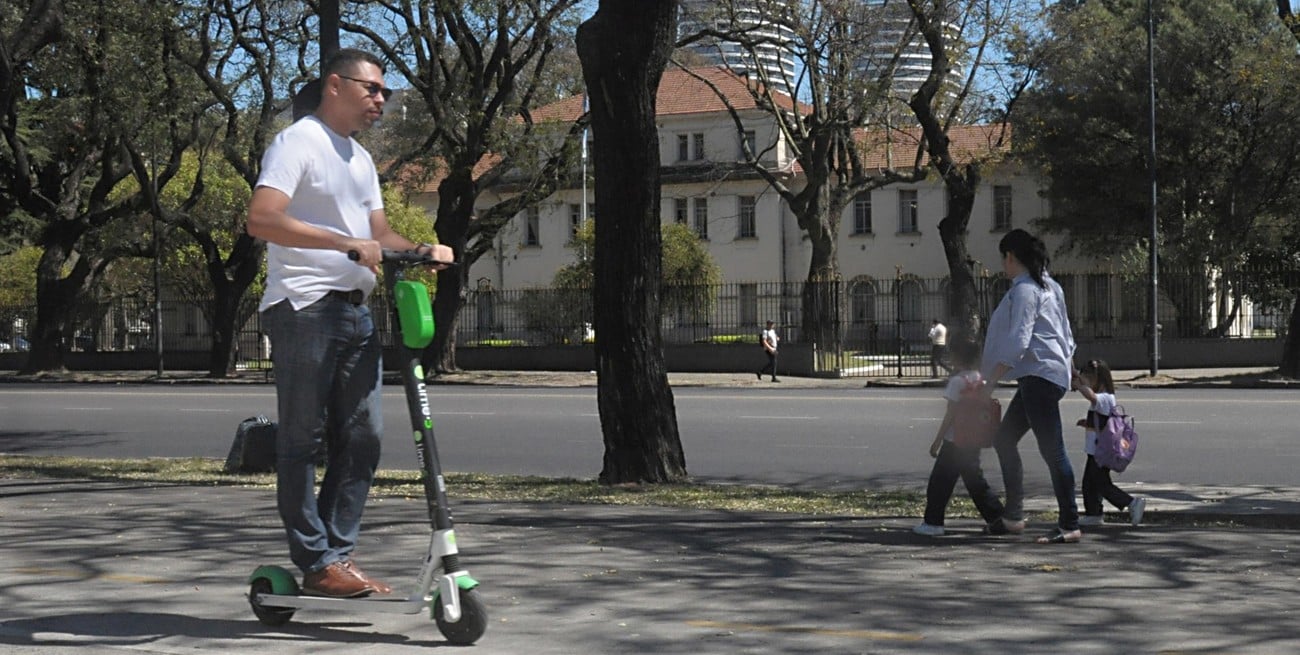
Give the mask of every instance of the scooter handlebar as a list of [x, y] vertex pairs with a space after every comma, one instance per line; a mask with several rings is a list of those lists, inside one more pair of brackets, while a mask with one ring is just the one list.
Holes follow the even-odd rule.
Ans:
[[[382, 261], [386, 263], [395, 263], [407, 266], [428, 265], [442, 265], [448, 267], [458, 266], [459, 262], [449, 262], [437, 260], [426, 254], [421, 254], [413, 250], [402, 251], [398, 250], [382, 249]], [[360, 260], [360, 252], [351, 249], [347, 254], [349, 260], [356, 261]]]

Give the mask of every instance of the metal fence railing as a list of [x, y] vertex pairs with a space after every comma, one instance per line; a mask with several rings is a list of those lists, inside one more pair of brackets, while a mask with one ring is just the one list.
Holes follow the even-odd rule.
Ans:
[[[902, 276], [889, 279], [858, 278], [841, 282], [737, 283], [663, 288], [661, 330], [665, 344], [756, 342], [764, 321], [775, 321], [785, 343], [817, 343], [821, 369], [852, 375], [856, 369], [877, 370], [885, 363], [900, 375], [928, 375], [928, 332], [931, 320], [949, 321], [949, 279]], [[1243, 272], [1194, 275], [1162, 272], [1159, 317], [1163, 339], [1213, 337], [1243, 339], [1282, 339], [1300, 281], [1300, 270], [1284, 274]], [[594, 339], [592, 295], [588, 289], [541, 288], [533, 289], [467, 291], [457, 325], [457, 343], [461, 346], [550, 346], [588, 342]], [[1076, 339], [1142, 340], [1149, 329], [1147, 281], [1103, 273], [1056, 274], [1066, 294]], [[150, 299], [122, 299], [103, 303], [91, 303], [79, 310], [64, 347], [72, 351], [154, 350], [154, 307]], [[163, 301], [161, 335], [165, 352], [210, 350], [211, 332], [202, 310], [192, 303]], [[36, 313], [33, 307], [0, 307], [0, 352], [26, 349]], [[236, 338], [237, 361], [252, 362], [267, 358], [259, 316], [254, 312], [241, 328]], [[1010, 284], [999, 274], [975, 279], [979, 312], [986, 319]], [[377, 293], [370, 302], [385, 343], [392, 343], [388, 299]], [[805, 311], [807, 299], [818, 298], [817, 311]]]

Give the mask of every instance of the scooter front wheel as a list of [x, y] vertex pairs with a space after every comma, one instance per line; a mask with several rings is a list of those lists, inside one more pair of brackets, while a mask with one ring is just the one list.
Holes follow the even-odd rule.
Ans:
[[445, 621], [441, 604], [435, 599], [433, 603], [433, 611], [434, 619], [440, 631], [449, 642], [456, 645], [469, 645], [474, 643], [483, 635], [486, 630], [488, 619], [487, 611], [476, 589], [460, 590], [459, 597], [461, 608], [461, 618], [454, 623]]
[[293, 608], [271, 607], [265, 606], [257, 601], [257, 595], [262, 594], [271, 594], [275, 593], [272, 582], [269, 578], [261, 577], [254, 580], [250, 585], [249, 601], [255, 615], [262, 624], [273, 627], [277, 627], [285, 624], [291, 619], [295, 612]]

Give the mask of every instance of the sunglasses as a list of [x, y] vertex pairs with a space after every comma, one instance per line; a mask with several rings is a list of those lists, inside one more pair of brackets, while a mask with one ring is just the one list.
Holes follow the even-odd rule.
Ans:
[[378, 83], [367, 80], [361, 79], [339, 74], [340, 78], [346, 79], [362, 84], [367, 94], [372, 97], [381, 95], [385, 101], [389, 100], [393, 94], [393, 90], [385, 87]]

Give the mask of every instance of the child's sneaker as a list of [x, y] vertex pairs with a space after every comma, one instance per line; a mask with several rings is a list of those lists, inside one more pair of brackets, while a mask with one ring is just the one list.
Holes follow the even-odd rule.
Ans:
[[1145, 498], [1139, 497], [1130, 502], [1129, 509], [1132, 526], [1137, 526], [1141, 524], [1146, 504]]
[[1103, 515], [1097, 514], [1099, 515], [1085, 515], [1079, 517], [1079, 526], [1099, 526], [1103, 525], [1104, 519]]
[[933, 537], [943, 536], [945, 531], [943, 526], [936, 526], [922, 522], [913, 528], [912, 531], [919, 535]]

